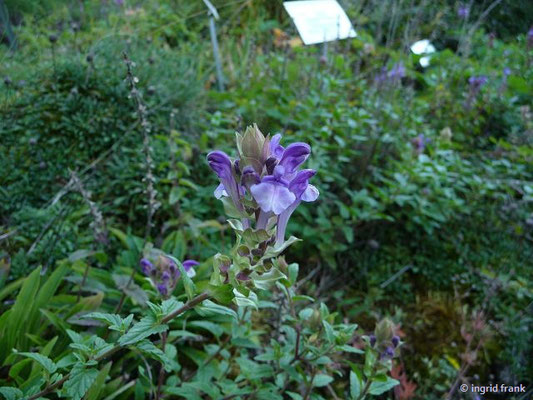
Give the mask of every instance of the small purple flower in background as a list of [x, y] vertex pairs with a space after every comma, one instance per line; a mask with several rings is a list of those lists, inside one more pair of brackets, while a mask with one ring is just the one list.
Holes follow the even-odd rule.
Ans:
[[124, 0], [114, 0], [115, 4], [118, 6], [123, 6], [124, 4]]
[[469, 94], [465, 105], [466, 109], [470, 109], [474, 101], [480, 93], [482, 87], [488, 82], [488, 78], [482, 74], [478, 76], [472, 76], [468, 79], [469, 87]]
[[491, 48], [493, 48], [494, 44], [494, 41], [496, 37], [496, 34], [493, 32], [492, 31], [489, 35], [489, 39], [488, 46]]
[[470, 77], [468, 81], [470, 85], [470, 87], [476, 90], [478, 90], [484, 85], [488, 82], [488, 78], [485, 76], [482, 75], [478, 76], [474, 76]]
[[[174, 261], [163, 253], [157, 250], [151, 250], [150, 254], [151, 260], [146, 257], [142, 258], [140, 262], [141, 269], [146, 276], [150, 278], [151, 283], [155, 287], [162, 297], [167, 297], [174, 289], [181, 275], [179, 269]], [[196, 273], [193, 267], [194, 267], [200, 264], [194, 260], [185, 260], [182, 264], [184, 269], [189, 277], [194, 277]]]
[[282, 138], [281, 134], [276, 134], [271, 138], [262, 134], [256, 125], [247, 128], [243, 135], [237, 133], [237, 143], [240, 159], [236, 160], [240, 168], [235, 168], [230, 159], [226, 154], [220, 151], [210, 152], [207, 157], [209, 165], [219, 178], [221, 182], [215, 191], [215, 198], [230, 196], [235, 207], [241, 213], [244, 230], [248, 228], [250, 219], [256, 218], [256, 230], [269, 229], [277, 222], [276, 239], [276, 245], [283, 244], [288, 219], [292, 213], [302, 201], [309, 202], [316, 200], [319, 194], [318, 189], [309, 183], [309, 179], [317, 172], [313, 170], [299, 170], [300, 166], [305, 162], [311, 153], [311, 148], [307, 143], [297, 142], [284, 147], [280, 143]]
[[528, 32], [527, 35], [527, 45], [529, 49], [533, 48], [533, 27], [531, 27]]
[[507, 80], [508, 78], [511, 74], [511, 70], [509, 67], [505, 67], [502, 72], [502, 79], [501, 84], [499, 89], [499, 93], [501, 96], [506, 89], [507, 87]]
[[406, 71], [404, 66], [402, 62], [394, 64], [394, 65], [391, 69], [388, 74], [388, 77], [393, 81], [398, 81], [406, 75]]
[[424, 134], [421, 134], [412, 140], [412, 143], [415, 149], [416, 154], [420, 154], [424, 152], [426, 145], [432, 141], [428, 138], [426, 138]]
[[379, 87], [380, 86], [381, 86], [387, 82], [388, 72], [386, 67], [384, 65], [374, 79], [375, 84]]
[[460, 18], [464, 19], [468, 18], [470, 11], [469, 6], [464, 3], [459, 3], [457, 14]]
[[381, 87], [387, 84], [396, 84], [400, 82], [402, 78], [406, 77], [406, 70], [403, 62], [398, 62], [393, 65], [389, 71], [386, 67], [382, 67], [380, 71], [374, 79], [376, 86]]

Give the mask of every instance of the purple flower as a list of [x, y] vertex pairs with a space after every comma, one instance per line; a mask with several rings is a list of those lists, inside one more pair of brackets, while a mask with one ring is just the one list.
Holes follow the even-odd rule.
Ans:
[[401, 78], [405, 77], [406, 73], [405, 67], [404, 66], [402, 62], [394, 64], [394, 65], [388, 73], [388, 76], [391, 80], [396, 81], [400, 80]]
[[207, 160], [209, 165], [219, 178], [222, 186], [219, 185], [215, 191], [215, 197], [220, 198], [225, 192], [228, 193], [237, 209], [242, 211], [243, 207], [241, 203], [242, 187], [237, 184], [234, 173], [233, 165], [226, 153], [217, 150], [209, 153], [207, 156]]
[[415, 147], [415, 151], [419, 154], [421, 154], [424, 150], [426, 146], [431, 140], [428, 138], [426, 138], [424, 134], [421, 134], [414, 138], [412, 142]]
[[260, 177], [258, 173], [256, 172], [252, 166], [248, 166], [246, 167], [245, 167], [242, 173], [241, 180], [241, 185], [245, 187], [246, 187], [247, 190], [250, 190], [250, 186], [260, 183]]
[[529, 48], [533, 47], [533, 27], [531, 27], [528, 32], [527, 35], [527, 43]]
[[301, 201], [310, 202], [315, 201], [319, 195], [318, 189], [314, 186], [309, 184], [309, 179], [316, 174], [316, 171], [311, 169], [308, 169], [299, 171], [294, 179], [289, 183], [289, 189], [293, 194], [295, 199], [290, 206], [279, 215], [277, 223], [276, 241], [276, 245], [281, 245], [284, 241], [286, 228], [290, 217]]
[[[190, 260], [185, 260], [182, 264], [184, 268], [185, 271], [189, 277], [193, 277], [197, 274], [196, 273], [193, 267], [199, 265], [199, 262], [189, 259]], [[176, 279], [180, 277], [181, 275], [179, 268], [176, 272]]]
[[144, 258], [142, 260], [141, 258], [140, 265], [142, 270], [145, 275], [150, 276], [150, 275], [154, 268], [153, 264], [148, 260], [149, 259]]
[[168, 294], [168, 288], [166, 284], [164, 283], [160, 283], [157, 285], [157, 289], [162, 296], [167, 296]]
[[380, 357], [383, 361], [392, 359], [394, 357], [395, 353], [393, 348], [389, 346], [381, 353], [381, 357]]
[[488, 78], [483, 75], [479, 75], [481, 76], [471, 76], [468, 81], [470, 85], [471, 88], [476, 89], [478, 90], [488, 82]]
[[[270, 139], [264, 137], [255, 124], [247, 130], [244, 135], [237, 134], [237, 147], [241, 158], [239, 163], [232, 164], [230, 158], [224, 153], [220, 151], [214, 151], [208, 154], [207, 159], [210, 167], [217, 175], [221, 182], [215, 191], [215, 197], [230, 196], [238, 210], [255, 216], [256, 220], [255, 229], [270, 229], [276, 215], [278, 224], [277, 237], [278, 242], [283, 239], [288, 218], [301, 201], [314, 201], [318, 196], [318, 190], [307, 182], [316, 172], [312, 170], [299, 171], [300, 166], [307, 160], [311, 153], [311, 148], [307, 143], [297, 142], [284, 147], [280, 144], [282, 136], [278, 133]], [[250, 228], [250, 220], [243, 215], [242, 221], [244, 229]]]
[[379, 87], [387, 81], [388, 72], [387, 74], [387, 69], [384, 65], [374, 79], [375, 82]]
[[469, 8], [466, 4], [462, 3], [460, 3], [458, 8], [457, 13], [460, 18], [465, 19], [469, 16], [469, 12], [470, 12]]
[[306, 161], [309, 156], [311, 152], [311, 148], [308, 144], [300, 142], [289, 144], [289, 146], [283, 151], [283, 154], [279, 162], [279, 166], [282, 166], [284, 169], [284, 174], [290, 175], [302, 164]]
[[278, 133], [278, 134], [274, 135], [270, 141], [270, 156], [275, 157], [278, 161], [280, 160], [282, 156], [284, 151], [284, 147], [279, 144], [281, 140], [282, 135]]
[[374, 347], [376, 343], [377, 339], [375, 335], [373, 334], [369, 336], [370, 343], [371, 347]]
[[289, 183], [283, 176], [285, 173], [285, 168], [281, 165], [277, 165], [274, 170], [274, 175], [268, 175], [262, 179], [261, 183], [257, 184], [251, 186], [251, 193], [263, 212], [272, 212], [277, 215], [281, 214], [285, 210], [295, 201], [296, 197], [289, 189]]
[[115, 4], [119, 6], [125, 5], [124, 4], [124, 0], [114, 0]]
[[506, 77], [510, 75], [511, 73], [511, 69], [509, 67], [505, 67], [503, 70], [503, 75]]
[[393, 345], [395, 348], [398, 347], [399, 343], [400, 343], [400, 339], [399, 336], [395, 335], [395, 337], [394, 335], [391, 341]]

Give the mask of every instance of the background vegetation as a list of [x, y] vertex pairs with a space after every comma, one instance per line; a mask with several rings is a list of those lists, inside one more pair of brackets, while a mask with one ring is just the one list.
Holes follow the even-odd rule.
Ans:
[[[205, 154], [216, 147], [231, 152], [234, 134], [255, 121], [265, 134], [282, 132], [288, 141], [306, 141], [314, 150], [308, 166], [318, 171], [315, 182], [321, 193], [319, 201], [299, 208], [289, 225], [290, 233], [304, 240], [287, 251], [285, 259], [298, 263], [304, 278], [300, 290], [326, 304], [337, 322], [358, 322], [358, 336], [372, 331], [376, 322], [387, 315], [395, 322], [404, 344], [394, 370], [402, 385], [382, 397], [400, 399], [436, 399], [447, 395], [454, 382], [526, 384], [533, 391], [533, 246], [533, 30], [533, 4], [528, 1], [473, 1], [462, 4], [451, 1], [341, 1], [358, 32], [357, 38], [330, 43], [325, 53], [320, 46], [302, 46], [279, 1], [215, 1], [221, 17], [217, 25], [225, 82], [225, 91], [217, 91], [206, 9], [201, 1], [2, 1], [0, 5], [2, 27], [0, 121], [0, 335], [0, 384], [20, 387], [32, 375], [31, 360], [10, 355], [10, 347], [22, 351], [38, 350], [57, 361], [68, 352], [68, 333], [101, 328], [88, 326], [80, 316], [94, 310], [135, 312], [156, 295], [138, 272], [133, 290], [124, 281], [138, 266], [144, 238], [181, 260], [189, 257], [202, 262], [198, 279], [205, 279], [215, 253], [230, 249], [233, 241], [220, 205], [212, 195], [217, 183], [206, 165]], [[106, 370], [110, 376], [93, 398], [142, 398], [150, 386], [145, 364], [130, 353], [118, 358]], [[39, 266], [43, 283], [63, 267], [53, 291], [32, 303], [33, 311], [13, 339], [2, 328], [22, 286]], [[147, 176], [143, 132], [127, 82], [123, 51], [132, 61], [150, 124], [155, 198], [149, 205], [155, 214], [147, 230]], [[229, 327], [219, 332], [204, 320], [182, 327], [197, 339], [176, 342], [177, 361], [185, 371], [196, 358], [205, 358]], [[410, 43], [428, 37], [437, 49], [426, 69], [409, 49]], [[273, 324], [269, 309], [261, 309], [243, 337], [250, 339]], [[333, 382], [331, 389], [341, 398], [347, 379]], [[333, 398], [330, 391], [319, 387], [313, 398]], [[476, 86], [471, 77], [486, 77], [486, 83]], [[470, 9], [467, 17], [458, 16], [460, 6]], [[190, 392], [168, 392], [168, 396], [191, 396]]]

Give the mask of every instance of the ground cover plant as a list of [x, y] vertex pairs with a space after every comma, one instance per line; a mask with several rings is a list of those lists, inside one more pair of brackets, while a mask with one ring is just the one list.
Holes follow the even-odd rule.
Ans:
[[[533, 392], [533, 311], [532, 307], [533, 227], [533, 11], [529, 2], [493, 1], [341, 1], [358, 34], [356, 38], [304, 47], [280, 2], [258, 1], [213, 2], [221, 17], [216, 22], [224, 82], [218, 83], [205, 3], [184, 1], [0, 1], [1, 55], [0, 132], [0, 396], [9, 399], [67, 398], [84, 399], [452, 399], [529, 398]], [[437, 50], [424, 60], [409, 47], [418, 40], [429, 39]], [[519, 389], [516, 393], [482, 393], [472, 389], [495, 384]]]

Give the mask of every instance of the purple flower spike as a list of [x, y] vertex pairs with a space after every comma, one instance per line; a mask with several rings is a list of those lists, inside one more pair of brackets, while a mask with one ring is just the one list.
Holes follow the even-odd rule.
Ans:
[[287, 174], [294, 172], [309, 156], [311, 152], [311, 148], [308, 144], [300, 142], [290, 144], [284, 151], [283, 155], [279, 163], [279, 164], [285, 168]]
[[222, 184], [222, 188], [218, 187], [215, 191], [215, 197], [220, 198], [223, 194], [224, 189], [229, 194], [238, 210], [242, 210], [243, 209], [240, 198], [242, 190], [236, 181], [233, 172], [233, 166], [231, 161], [227, 154], [221, 151], [215, 150], [217, 151], [210, 152], [207, 156], [207, 160], [210, 167], [218, 176]]
[[142, 260], [141, 258], [140, 265], [142, 270], [145, 275], [149, 276], [153, 270], [153, 265], [148, 259], [144, 258]]

